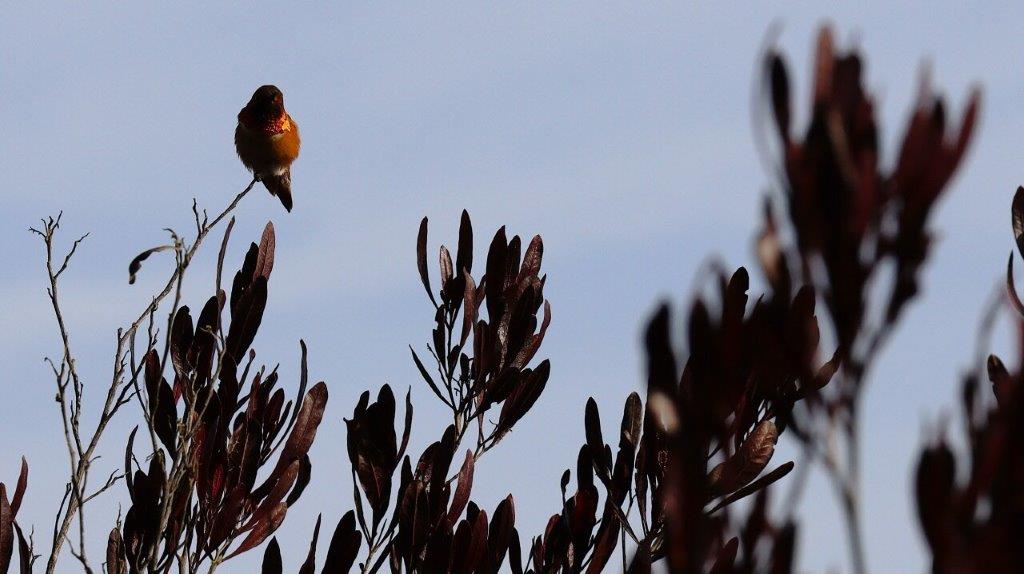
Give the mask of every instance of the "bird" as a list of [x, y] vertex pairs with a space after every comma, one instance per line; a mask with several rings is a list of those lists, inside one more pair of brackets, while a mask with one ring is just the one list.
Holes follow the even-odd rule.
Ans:
[[285, 109], [282, 90], [273, 85], [264, 85], [256, 89], [249, 101], [238, 114], [235, 135], [236, 152], [244, 166], [253, 173], [255, 180], [262, 182], [271, 195], [277, 197], [289, 213], [293, 206], [291, 187], [291, 165], [298, 156], [301, 144], [298, 126]]

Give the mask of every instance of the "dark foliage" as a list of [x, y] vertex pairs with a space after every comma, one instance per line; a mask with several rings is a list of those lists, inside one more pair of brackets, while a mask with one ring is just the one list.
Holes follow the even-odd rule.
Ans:
[[[495, 232], [474, 278], [474, 235], [469, 213], [462, 213], [455, 255], [441, 245], [434, 280], [428, 262], [428, 221], [422, 219], [416, 242], [417, 268], [431, 305], [426, 351], [410, 345], [412, 360], [430, 393], [452, 414], [444, 428], [417, 429], [429, 444], [417, 455], [408, 452], [413, 425], [413, 389], [406, 391], [402, 412], [389, 384], [362, 394], [345, 422], [354, 504], [337, 522], [323, 551], [323, 516], [317, 517], [299, 574], [359, 572], [594, 573], [617, 568], [631, 572], [742, 573], [794, 571], [799, 529], [791, 508], [780, 515], [773, 506], [777, 482], [819, 461], [834, 480], [846, 514], [854, 572], [865, 571], [858, 515], [857, 405], [869, 367], [919, 289], [919, 274], [931, 247], [930, 213], [964, 157], [979, 113], [979, 94], [972, 94], [957, 128], [948, 130], [945, 104], [924, 81], [891, 169], [882, 160], [872, 95], [863, 87], [863, 60], [857, 50], [837, 51], [828, 28], [818, 37], [808, 126], [799, 135], [793, 126], [788, 68], [781, 55], [770, 51], [764, 61], [764, 98], [777, 139], [770, 163], [778, 169], [779, 199], [768, 199], [756, 251], [767, 282], [755, 297], [747, 270], [707, 273], [704, 290], [690, 303], [682, 332], [675, 332], [669, 305], [660, 306], [645, 330], [646, 392], [628, 395], [615, 433], [605, 433], [597, 401], [588, 400], [583, 415], [584, 442], [560, 481], [561, 503], [538, 534], [521, 539], [512, 493], [489, 512], [472, 500], [478, 463], [527, 417], [548, 384], [552, 364], [539, 353], [552, 317], [542, 273], [543, 242]], [[276, 369], [258, 365], [253, 345], [266, 308], [276, 240], [272, 224], [249, 249], [227, 292], [220, 285], [232, 220], [227, 226], [218, 262], [216, 287], [197, 315], [178, 303], [182, 275], [203, 238], [249, 192], [254, 182], [211, 224], [195, 210], [198, 238], [188, 250], [176, 234], [174, 244], [146, 250], [129, 264], [131, 281], [150, 254], [174, 249], [178, 268], [161, 295], [120, 340], [111, 391], [96, 437], [119, 406], [137, 398], [145, 425], [127, 437], [123, 476], [131, 504], [106, 541], [105, 566], [108, 573], [213, 571], [221, 564], [266, 542], [261, 572], [279, 574], [286, 570], [275, 533], [312, 478], [311, 450], [329, 398], [324, 382], [309, 386], [304, 342], [297, 391], [290, 399]], [[936, 572], [1014, 572], [1024, 570], [1024, 552], [1016, 543], [1024, 533], [1024, 370], [1012, 373], [993, 355], [986, 363], [992, 394], [971, 374], [962, 389], [966, 453], [959, 456], [939, 432], [921, 454], [916, 480], [918, 511]], [[78, 242], [60, 265], [52, 265], [52, 240], [60, 218], [45, 225], [51, 297], [66, 345], [61, 367], [54, 366], [66, 432], [77, 425], [81, 388], [60, 315], [55, 286]], [[8, 571], [18, 545], [20, 573], [30, 573], [35, 556], [16, 519], [28, 482], [25, 462], [13, 494], [0, 482], [0, 574]], [[55, 535], [51, 571], [76, 513], [93, 496], [82, 493], [93, 447], [71, 446], [72, 472], [62, 506], [63, 533]], [[786, 432], [800, 441], [806, 456], [799, 461], [774, 461], [776, 443]], [[176, 292], [162, 346], [153, 326], [157, 303]], [[1012, 206], [1014, 237], [1024, 257], [1024, 194], [1020, 188]], [[846, 465], [840, 462], [827, 438], [837, 429], [845, 436]], [[1011, 301], [1024, 318], [1024, 306], [1014, 288], [1012, 255], [1006, 275]], [[135, 338], [146, 316], [151, 324], [145, 346], [136, 355]], [[83, 541], [74, 555], [89, 572]], [[881, 289], [872, 286], [890, 268]]]
[[27, 488], [28, 474], [28, 463], [23, 457], [21, 468], [14, 490], [10, 494], [6, 485], [0, 481], [0, 574], [7, 574], [13, 561], [15, 544], [18, 549], [18, 572], [25, 574], [30, 573], [34, 559], [30, 542], [26, 538], [21, 528], [17, 522], [17, 515], [22, 503]]
[[[833, 323], [843, 363], [855, 372], [864, 369], [877, 343], [870, 344], [862, 355], [856, 352], [858, 338], [878, 338], [890, 331], [907, 302], [919, 292], [918, 275], [931, 243], [927, 223], [934, 206], [962, 160], [972, 136], [980, 103], [980, 91], [972, 93], [958, 128], [948, 134], [946, 103], [932, 92], [926, 75], [922, 76], [918, 98], [908, 123], [892, 170], [884, 169], [880, 149], [880, 130], [875, 121], [874, 97], [863, 86], [864, 60], [858, 52], [836, 52], [831, 31], [825, 27], [819, 36], [814, 65], [811, 118], [801, 141], [793, 132], [788, 69], [781, 55], [769, 54], [766, 64], [770, 100], [781, 148], [782, 185], [795, 239], [795, 250], [782, 249], [774, 235], [764, 239], [776, 243], [760, 248], [770, 280], [785, 284], [792, 274], [819, 286]], [[876, 306], [883, 310], [880, 317], [868, 317], [871, 306], [868, 283], [888, 261], [896, 269], [887, 297]], [[772, 235], [775, 225], [768, 213], [767, 232]]]
[[[942, 432], [937, 433], [922, 450], [916, 472], [916, 501], [921, 528], [932, 554], [932, 570], [938, 573], [1021, 572], [1024, 568], [1024, 550], [1019, 543], [1024, 535], [1024, 503], [1021, 498], [1024, 487], [1024, 370], [1010, 371], [999, 357], [990, 354], [981, 367], [964, 378], [961, 397], [964, 453], [957, 454]], [[1014, 285], [1011, 254], [1007, 277], [1008, 299], [1019, 314], [1013, 322], [1018, 334], [1018, 359], [1024, 361], [1024, 311]], [[1019, 252], [1024, 255], [1024, 188], [1018, 188], [1011, 206], [1013, 233]], [[981, 383], [984, 376], [989, 385]], [[985, 327], [991, 328], [991, 319]]]
[[[194, 570], [208, 559], [215, 565], [262, 544], [284, 521], [288, 508], [298, 499], [309, 480], [311, 467], [307, 453], [313, 442], [327, 403], [327, 386], [321, 381], [307, 390], [306, 352], [303, 344], [301, 374], [296, 398], [289, 400], [279, 384], [277, 370], [253, 369], [256, 354], [250, 347], [258, 331], [267, 302], [268, 282], [273, 267], [275, 239], [273, 226], [268, 224], [259, 244], [252, 244], [239, 271], [234, 276], [230, 296], [219, 290], [206, 302], [194, 323], [188, 306], [179, 307], [173, 315], [163, 357], [153, 345], [144, 356], [142, 405], [153, 449], [144, 465], [135, 458], [135, 432], [130, 436], [125, 454], [125, 481], [131, 501], [121, 528], [111, 532], [107, 555], [108, 570], [116, 572], [166, 571], [182, 560]], [[231, 319], [221, 322], [225, 305]]]

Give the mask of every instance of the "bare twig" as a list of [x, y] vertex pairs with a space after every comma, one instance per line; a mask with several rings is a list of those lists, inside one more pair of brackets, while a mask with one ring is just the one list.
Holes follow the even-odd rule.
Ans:
[[[47, 291], [61, 337], [63, 349], [59, 363], [48, 359], [55, 378], [57, 389], [56, 400], [60, 405], [70, 468], [68, 488], [55, 520], [54, 536], [46, 567], [47, 574], [55, 572], [60, 553], [72, 524], [77, 519], [79, 523], [79, 548], [71, 552], [87, 572], [91, 572], [85, 552], [83, 507], [86, 503], [111, 487], [119, 477], [112, 473], [103, 486], [91, 495], [84, 494], [95, 451], [106, 427], [118, 411], [137, 391], [137, 382], [144, 362], [135, 360], [134, 343], [139, 328], [149, 319], [150, 324], [161, 303], [173, 290], [176, 294], [174, 306], [179, 303], [181, 283], [187, 267], [211, 230], [232, 211], [257, 183], [254, 178], [212, 222], [204, 215], [200, 222], [197, 207], [193, 207], [197, 223], [197, 237], [187, 248], [176, 241], [176, 266], [164, 287], [130, 325], [118, 330], [112, 377], [95, 429], [89, 439], [82, 439], [81, 424], [84, 386], [78, 372], [70, 335], [60, 303], [59, 280], [87, 234], [77, 239], [63, 257], [55, 257], [55, 237], [60, 225], [61, 215], [44, 220], [41, 229], [30, 229], [42, 238], [46, 249], [46, 267], [49, 284]], [[155, 346], [155, 335], [151, 325], [146, 348]]]

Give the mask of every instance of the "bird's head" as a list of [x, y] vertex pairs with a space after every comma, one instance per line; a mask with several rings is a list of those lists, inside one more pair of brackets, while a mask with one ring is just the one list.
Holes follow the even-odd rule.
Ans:
[[260, 87], [255, 91], [246, 107], [258, 119], [264, 121], [272, 121], [277, 119], [284, 113], [283, 94], [276, 86], [270, 85], [265, 85]]

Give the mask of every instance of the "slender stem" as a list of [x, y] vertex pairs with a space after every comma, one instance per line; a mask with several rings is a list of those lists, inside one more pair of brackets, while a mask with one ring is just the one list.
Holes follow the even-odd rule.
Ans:
[[850, 541], [851, 563], [854, 574], [866, 574], [866, 555], [861, 522], [860, 505], [860, 467], [858, 426], [858, 420], [856, 416], [856, 402], [851, 408], [851, 418], [847, 428], [847, 474], [845, 483], [841, 488], [841, 494], [848, 537]]
[[[44, 221], [43, 230], [31, 230], [43, 238], [46, 249], [46, 266], [49, 283], [48, 293], [61, 336], [63, 349], [60, 369], [55, 369], [58, 389], [57, 400], [61, 404], [62, 418], [71, 466], [68, 503], [58, 514], [58, 525], [47, 561], [46, 574], [55, 573], [60, 553], [69, 531], [77, 516], [80, 524], [80, 531], [84, 531], [84, 518], [79, 515], [87, 499], [83, 493], [94, 454], [103, 433], [111, 419], [125, 402], [126, 393], [120, 388], [126, 384], [125, 375], [129, 373], [131, 381], [135, 382], [142, 367], [140, 363], [128, 369], [127, 355], [138, 330], [180, 282], [185, 269], [211, 230], [232, 211], [257, 183], [255, 177], [212, 222], [203, 221], [191, 246], [183, 253], [182, 258], [164, 287], [132, 324], [118, 332], [112, 377], [99, 418], [93, 433], [87, 443], [83, 441], [80, 433], [82, 404], [84, 387], [78, 374], [75, 357], [70, 342], [70, 336], [59, 301], [58, 282], [84, 236], [75, 242], [58, 268], [53, 257], [53, 241], [60, 222], [60, 216]], [[86, 566], [84, 547], [80, 540], [79, 560]], [[67, 400], [65, 391], [69, 383], [73, 389], [72, 402]]]

